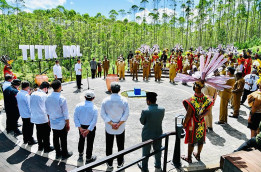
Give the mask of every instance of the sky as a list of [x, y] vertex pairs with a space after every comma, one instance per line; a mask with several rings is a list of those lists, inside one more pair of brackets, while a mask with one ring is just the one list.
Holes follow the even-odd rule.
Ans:
[[[64, 6], [66, 9], [70, 10], [72, 9], [81, 14], [83, 14], [87, 13], [91, 16], [95, 16], [99, 12], [103, 15], [109, 18], [109, 14], [110, 10], [114, 9], [114, 10], [118, 11], [123, 8], [126, 12], [130, 10], [131, 6], [134, 5], [140, 6], [140, 4], [141, 0], [24, 0], [25, 2], [25, 8], [23, 8], [24, 11], [31, 12], [36, 9], [49, 9], [54, 8], [60, 5]], [[145, 16], [148, 17], [148, 13], [152, 12], [153, 6], [152, 0], [148, 0], [151, 2], [147, 5], [145, 12]], [[159, 7], [160, 16], [164, 12], [163, 7], [164, 0], [161, 0]], [[173, 11], [169, 5], [168, 6], [166, 13], [170, 15], [171, 14], [173, 14]], [[181, 10], [180, 5], [179, 3], [177, 6], [177, 15], [181, 14]], [[127, 15], [123, 17], [126, 18], [130, 20], [133, 20], [133, 15]], [[138, 16], [144, 16], [144, 12], [139, 12], [135, 15]], [[166, 4], [169, 3], [170, 5], [171, 1], [172, 0], [165, 0]], [[7, 2], [11, 3], [15, 1], [16, 0], [7, 0]], [[117, 19], [124, 19], [119, 15]], [[194, 1], [198, 3], [198, 0]]]

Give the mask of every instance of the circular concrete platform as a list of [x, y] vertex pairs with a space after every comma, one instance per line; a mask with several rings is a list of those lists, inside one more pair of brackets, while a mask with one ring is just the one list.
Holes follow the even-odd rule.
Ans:
[[[213, 124], [214, 131], [207, 134], [207, 139], [201, 156], [202, 162], [197, 162], [194, 158], [192, 165], [182, 161], [184, 169], [193, 170], [197, 170], [209, 168], [215, 168], [219, 166], [220, 156], [226, 154], [230, 153], [244, 141], [250, 137], [250, 132], [247, 128], [247, 115], [249, 111], [246, 107], [242, 106], [241, 109], [241, 116], [237, 119], [228, 118], [228, 124], [220, 126]], [[158, 104], [166, 109], [166, 113], [163, 123], [163, 133], [175, 130], [174, 119], [177, 114], [185, 114], [185, 110], [182, 104], [183, 100], [191, 96], [193, 93], [191, 86], [184, 86], [180, 84], [174, 85], [168, 82], [168, 79], [163, 79], [160, 83], [151, 78], [148, 82], [140, 81], [136, 82], [127, 77], [125, 81], [120, 81], [122, 91], [130, 90], [137, 86], [143, 90], [152, 91], [158, 93]], [[87, 82], [85, 78], [83, 81], [83, 89], [81, 92], [77, 92], [75, 82], [64, 83], [62, 93], [67, 99], [69, 109], [71, 129], [68, 135], [68, 149], [73, 151], [74, 155], [66, 161], [66, 163], [78, 166], [84, 165], [78, 161], [78, 130], [75, 126], [73, 120], [73, 115], [75, 107], [77, 104], [84, 100], [84, 93], [87, 89]], [[141, 98], [137, 99], [127, 98], [130, 106], [130, 113], [129, 118], [126, 123], [126, 135], [125, 148], [127, 148], [141, 142], [141, 134], [142, 126], [139, 121], [141, 110], [147, 108], [145, 98]], [[98, 120], [93, 154], [97, 155], [98, 160], [105, 157], [105, 134], [104, 123], [99, 114]], [[90, 83], [90, 88], [94, 89], [96, 96], [94, 103], [100, 109], [101, 103], [104, 98], [108, 96], [106, 86], [105, 80], [98, 78], [96, 79], [89, 79]], [[38, 147], [37, 145], [31, 146], [24, 145], [22, 141], [22, 136], [14, 137], [8, 134], [8, 138], [22, 147], [30, 151], [50, 158], [51, 159], [55, 159], [55, 152], [44, 154], [37, 151]], [[141, 157], [141, 149], [125, 156], [125, 160], [126, 164], [139, 157]], [[168, 160], [172, 159], [175, 140], [175, 137], [170, 137]], [[219, 111], [219, 97], [213, 109], [214, 121], [218, 121]], [[4, 132], [5, 126], [5, 115], [1, 115], [0, 120], [1, 124], [0, 129]], [[181, 146], [182, 154], [185, 154], [187, 150], [187, 146], [183, 144], [184, 139], [182, 142]], [[150, 158], [150, 168], [153, 168], [154, 158]], [[116, 142], [114, 145], [114, 153], [117, 152]], [[172, 165], [168, 164], [168, 170], [173, 169]], [[102, 166], [97, 169], [104, 169], [106, 166]], [[132, 167], [132, 170], [139, 170], [135, 167]], [[51, 144], [52, 142], [52, 132], [51, 134]], [[232, 111], [229, 108], [229, 113]]]

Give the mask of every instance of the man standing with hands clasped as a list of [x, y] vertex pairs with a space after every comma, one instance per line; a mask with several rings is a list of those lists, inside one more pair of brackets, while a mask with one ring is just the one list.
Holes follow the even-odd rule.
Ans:
[[53, 67], [53, 71], [55, 80], [60, 80], [62, 83], [62, 69], [60, 65], [59, 66], [59, 61], [57, 60], [56, 59], [55, 64]]
[[93, 146], [95, 136], [97, 119], [98, 117], [98, 110], [96, 106], [92, 103], [95, 97], [94, 91], [88, 90], [85, 95], [85, 99], [86, 101], [81, 103], [77, 105], [75, 109], [74, 118], [75, 126], [79, 128], [79, 136], [80, 136], [78, 145], [79, 159], [80, 161], [81, 159], [82, 161], [84, 148], [85, 138], [87, 139], [86, 158], [86, 163], [88, 163], [92, 162], [96, 160], [96, 156], [92, 156]]
[[[118, 94], [120, 91], [120, 86], [118, 83], [114, 82], [112, 83], [111, 84], [111, 89], [112, 95], [104, 99], [102, 103], [101, 110], [101, 116], [103, 119], [105, 123], [106, 137], [106, 156], [108, 156], [112, 154], [112, 153], [114, 138], [115, 136], [117, 143], [118, 151], [120, 151], [124, 149], [125, 136], [125, 122], [127, 121], [129, 114], [129, 108], [128, 104], [127, 99], [123, 97]], [[118, 163], [118, 168], [122, 167], [124, 163], [124, 159], [122, 155], [117, 159]], [[113, 167], [113, 160], [109, 160], [107, 163], [108, 169], [112, 169]]]
[[66, 99], [60, 93], [62, 88], [61, 86], [61, 82], [58, 80], [56, 80], [51, 83], [51, 88], [52, 86], [53, 90], [52, 94], [47, 97], [45, 104], [47, 112], [48, 116], [49, 114], [50, 125], [53, 131], [53, 142], [56, 153], [56, 157], [57, 159], [61, 157], [62, 155], [62, 159], [66, 159], [70, 157], [73, 153], [72, 152], [68, 152], [67, 147], [67, 138], [68, 132], [70, 129], [69, 118], [69, 114]]
[[[165, 111], [165, 109], [160, 107], [156, 104], [157, 98], [157, 94], [154, 92], [147, 92], [146, 95], [146, 100], [148, 107], [148, 109], [142, 111], [140, 119], [140, 123], [144, 126], [142, 130], [142, 142], [146, 141], [150, 139], [154, 139], [158, 137], [163, 134], [162, 127], [162, 122], [164, 117]], [[161, 152], [155, 154], [155, 165], [156, 171], [161, 171]], [[148, 172], [148, 158], [144, 160], [143, 159], [142, 163], [138, 163], [138, 167], [144, 172]], [[142, 148], [142, 156], [147, 156], [149, 153], [150, 155], [151, 145], [148, 145]], [[161, 140], [157, 140], [152, 144], [154, 151], [160, 150], [161, 148]]]
[[81, 84], [82, 74], [82, 70], [81, 63], [80, 59], [78, 59], [76, 64], [75, 65], [76, 77], [76, 81], [78, 90], [82, 89], [81, 88]]

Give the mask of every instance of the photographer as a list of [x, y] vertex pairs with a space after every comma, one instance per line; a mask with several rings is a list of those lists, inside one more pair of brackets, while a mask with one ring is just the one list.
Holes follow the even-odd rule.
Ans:
[[255, 74], [257, 74], [257, 70], [253, 69], [251, 73], [252, 74], [249, 74], [244, 77], [245, 81], [244, 90], [241, 102], [241, 105], [245, 103], [244, 102], [246, 101], [248, 95], [252, 93], [258, 89], [257, 86], [257, 80], [260, 78]]

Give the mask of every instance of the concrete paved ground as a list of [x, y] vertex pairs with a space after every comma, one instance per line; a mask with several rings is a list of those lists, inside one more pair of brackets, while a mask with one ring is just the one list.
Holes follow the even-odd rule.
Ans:
[[[241, 116], [237, 119], [228, 118], [228, 124], [220, 126], [221, 125], [213, 125], [214, 131], [207, 134], [207, 139], [201, 156], [202, 162], [197, 162], [194, 158], [192, 164], [187, 164], [186, 162], [182, 162], [184, 169], [197, 170], [208, 168], [218, 167], [221, 154], [222, 155], [230, 153], [246, 140], [250, 138], [250, 132], [247, 128], [247, 116], [249, 111], [245, 106], [241, 106]], [[193, 93], [191, 85], [187, 86], [184, 86], [179, 83], [174, 85], [168, 82], [169, 81], [166, 77], [159, 83], [152, 78], [147, 82], [142, 81], [142, 77], [138, 82], [132, 80], [128, 76], [125, 81], [121, 81], [122, 91], [131, 90], [135, 87], [140, 87], [142, 90], [158, 92], [158, 105], [165, 107], [166, 111], [165, 117], [163, 123], [163, 132], [175, 131], [174, 119], [177, 114], [181, 114], [185, 115], [185, 110], [182, 104], [182, 100], [190, 97]], [[65, 163], [80, 166], [83, 164], [77, 161], [78, 157], [77, 145], [78, 143], [78, 131], [73, 122], [73, 115], [75, 106], [80, 102], [84, 100], [84, 93], [87, 89], [87, 84], [86, 79], [83, 82], [83, 90], [80, 92], [76, 92], [76, 86], [75, 82], [67, 83], [63, 84], [63, 90], [62, 94], [67, 98], [69, 109], [71, 124], [71, 129], [68, 136], [68, 148], [74, 152], [73, 157], [67, 160]], [[139, 121], [141, 110], [147, 108], [145, 98], [128, 98], [130, 109], [130, 116], [126, 123], [126, 137], [125, 148], [127, 148], [141, 142], [141, 134], [142, 126]], [[96, 136], [94, 144], [94, 154], [97, 155], [98, 159], [105, 157], [105, 134], [104, 123], [100, 116], [99, 116], [97, 124]], [[104, 98], [108, 96], [105, 81], [101, 78], [96, 79], [89, 79], [90, 83], [90, 88], [93, 88], [96, 95], [94, 102], [100, 110], [101, 103]], [[9, 134], [8, 137], [10, 139], [20, 146], [38, 154], [36, 145], [29, 147], [22, 144], [22, 135], [15, 138]], [[141, 150], [138, 150], [124, 157], [126, 164], [139, 157], [141, 157]], [[175, 137], [170, 137], [168, 160], [172, 159], [175, 141]], [[219, 97], [213, 109], [214, 121], [218, 121], [219, 111]], [[0, 118], [2, 131], [5, 127], [5, 115], [1, 115]], [[182, 150], [182, 154], [185, 154], [187, 150], [187, 145], [184, 145], [182, 140], [181, 148]], [[54, 152], [47, 154], [40, 154], [42, 155], [54, 159], [55, 155]], [[150, 158], [150, 168], [153, 169], [153, 164], [154, 158]], [[168, 169], [172, 171], [173, 166], [169, 164]], [[117, 152], [116, 143], [114, 144], [114, 152]], [[138, 171], [136, 165], [131, 171]], [[104, 165], [97, 169], [105, 169]], [[229, 113], [232, 111], [230, 108]]]

